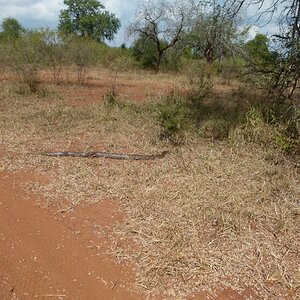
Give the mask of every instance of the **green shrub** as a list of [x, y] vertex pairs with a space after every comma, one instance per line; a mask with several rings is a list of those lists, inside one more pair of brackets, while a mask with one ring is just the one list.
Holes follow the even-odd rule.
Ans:
[[30, 32], [23, 35], [17, 39], [11, 42], [6, 45], [6, 64], [15, 75], [18, 80], [23, 83], [27, 85], [32, 93], [37, 93], [40, 82], [39, 77], [39, 73], [42, 67], [43, 63], [43, 56], [40, 50], [41, 50], [42, 41], [40, 33], [36, 32]]
[[44, 60], [43, 62], [46, 67], [50, 68], [54, 80], [57, 84], [60, 80], [60, 77], [62, 69], [68, 59], [68, 54], [67, 47], [66, 43], [63, 43], [61, 38], [57, 32], [51, 30], [46, 28], [41, 30], [41, 33], [43, 41], [42, 48], [41, 50], [44, 56]]
[[274, 135], [275, 142], [277, 147], [283, 151], [286, 152], [292, 152], [296, 145], [296, 141], [293, 139], [287, 136], [282, 132], [278, 131], [280, 130], [275, 130]]
[[189, 98], [193, 101], [197, 101], [201, 100], [207, 96], [212, 90], [213, 86], [213, 82], [211, 78], [210, 68], [204, 60], [186, 60], [182, 68], [182, 73], [186, 76], [190, 93]]
[[273, 132], [271, 126], [266, 123], [263, 116], [262, 110], [254, 106], [250, 108], [250, 109], [246, 115], [246, 120], [245, 124], [243, 124], [234, 129], [230, 133], [230, 137], [231, 141], [235, 144], [243, 144], [249, 142], [257, 143], [261, 145], [272, 144], [273, 142]]
[[252, 107], [247, 114], [246, 123], [238, 127], [230, 132], [230, 140], [235, 144], [239, 144], [247, 142], [256, 143], [260, 145], [269, 147], [276, 148], [286, 153], [295, 153], [299, 152], [299, 140], [293, 137], [289, 133], [289, 124], [285, 122], [276, 120], [275, 117], [272, 118], [270, 123], [268, 123], [268, 119], [264, 116], [262, 108]]
[[222, 78], [223, 79], [228, 83], [232, 80], [238, 78], [242, 75], [243, 71], [245, 68], [245, 61], [241, 59], [229, 58], [221, 61], [221, 63], [219, 63], [218, 70]]
[[117, 94], [116, 90], [108, 90], [104, 96], [104, 102], [107, 107], [111, 107], [118, 106], [120, 105], [120, 101]]
[[184, 130], [188, 128], [188, 118], [189, 112], [184, 98], [180, 95], [172, 94], [166, 98], [163, 102], [156, 104], [157, 116], [158, 121], [160, 128], [160, 138], [168, 140], [176, 144], [181, 143], [183, 135]]
[[65, 40], [66, 46], [66, 50], [70, 65], [75, 65], [77, 74], [77, 79], [79, 83], [83, 83], [85, 78], [88, 67], [94, 65], [96, 62], [96, 51], [97, 47], [96, 42], [88, 38], [80, 37], [74, 35], [69, 37]]

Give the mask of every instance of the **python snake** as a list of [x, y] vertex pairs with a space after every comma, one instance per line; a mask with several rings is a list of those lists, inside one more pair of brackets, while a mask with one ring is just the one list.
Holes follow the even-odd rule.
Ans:
[[165, 155], [169, 153], [169, 151], [164, 151], [160, 154], [149, 155], [131, 154], [116, 153], [108, 152], [70, 152], [66, 151], [64, 152], [47, 152], [43, 153], [44, 156], [57, 157], [75, 157], [90, 158], [94, 158], [98, 157], [114, 159], [127, 160], [153, 160], [165, 157]]

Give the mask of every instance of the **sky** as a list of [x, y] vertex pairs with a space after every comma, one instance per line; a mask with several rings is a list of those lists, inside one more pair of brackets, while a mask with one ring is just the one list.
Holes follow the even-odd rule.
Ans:
[[[43, 27], [49, 27], [53, 29], [57, 28], [59, 12], [64, 7], [63, 0], [0, 0], [0, 22], [2, 22], [3, 18], [8, 17], [16, 18], [22, 25], [24, 27], [28, 29], [33, 29]], [[121, 21], [122, 26], [115, 39], [111, 44], [113, 46], [118, 46], [123, 43], [128, 44], [129, 39], [126, 33], [126, 29], [129, 23], [133, 18], [138, 5], [141, 1], [137, 0], [102, 0], [101, 2], [109, 12], [114, 13]], [[274, 33], [274, 25], [270, 22], [264, 29], [260, 29], [259, 26], [251, 26], [249, 37], [253, 38], [257, 32], [262, 31], [268, 33]], [[252, 15], [256, 14], [256, 7], [252, 7], [248, 10], [248, 14]], [[254, 18], [249, 20], [254, 23]], [[266, 3], [272, 1], [270, 0], [266, 0]]]
[[[63, 0], [0, 0], [0, 22], [2, 22], [3, 18], [8, 17], [16, 18], [22, 25], [24, 27], [28, 29], [33, 29], [43, 27], [48, 27], [55, 29], [58, 23], [58, 17], [61, 9], [64, 8]], [[136, 0], [104, 0], [100, 2], [104, 5], [106, 10], [115, 14], [121, 21], [122, 27], [119, 31], [113, 44], [119, 45], [128, 40], [126, 29], [129, 23], [130, 19], [134, 16], [137, 5], [140, 1]]]

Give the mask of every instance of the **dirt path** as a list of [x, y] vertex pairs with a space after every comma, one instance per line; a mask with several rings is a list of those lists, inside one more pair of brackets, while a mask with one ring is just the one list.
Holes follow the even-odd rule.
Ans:
[[[106, 241], [96, 237], [90, 230], [86, 230], [93, 222], [93, 213], [85, 219], [84, 214], [61, 214], [57, 216], [49, 210], [41, 208], [35, 205], [37, 197], [24, 192], [20, 185], [25, 182], [24, 174], [12, 174], [0, 173], [0, 299], [123, 299], [143, 299], [144, 297], [129, 291], [129, 282], [133, 282], [133, 275], [126, 266], [117, 264], [111, 259], [99, 255], [99, 250], [91, 241], [98, 245], [105, 245]], [[100, 207], [94, 211], [94, 217], [108, 223], [119, 217], [114, 212], [112, 205], [105, 205], [106, 208]]]

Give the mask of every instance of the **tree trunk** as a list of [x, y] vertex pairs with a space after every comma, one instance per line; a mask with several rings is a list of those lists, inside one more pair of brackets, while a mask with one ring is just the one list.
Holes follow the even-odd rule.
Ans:
[[163, 51], [159, 51], [157, 61], [155, 70], [155, 74], [158, 74], [160, 69], [160, 66], [162, 61], [163, 53], [164, 53]]

